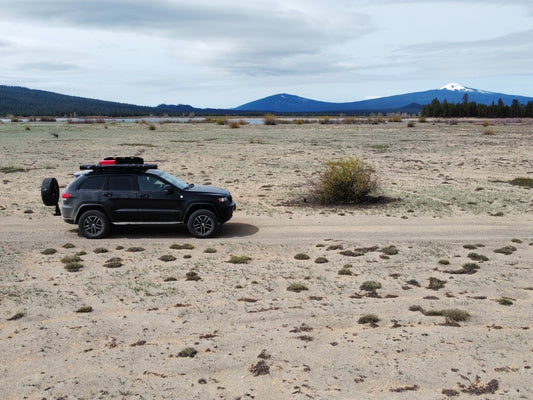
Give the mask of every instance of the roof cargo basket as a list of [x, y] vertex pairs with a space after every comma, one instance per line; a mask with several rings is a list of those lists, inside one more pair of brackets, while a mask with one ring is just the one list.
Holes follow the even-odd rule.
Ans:
[[143, 158], [139, 157], [132, 157], [107, 157], [102, 160], [97, 164], [84, 164], [80, 165], [80, 170], [123, 170], [127, 169], [132, 170], [138, 170], [157, 169], [157, 164], [144, 164]]
[[143, 158], [139, 157], [131, 156], [127, 156], [129, 157], [107, 157], [100, 161], [100, 164], [105, 165], [131, 164], [144, 164], [144, 162]]

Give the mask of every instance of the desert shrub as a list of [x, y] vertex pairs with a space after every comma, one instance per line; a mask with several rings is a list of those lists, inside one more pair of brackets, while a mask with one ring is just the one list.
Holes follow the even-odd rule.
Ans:
[[191, 347], [187, 347], [179, 352], [178, 355], [179, 357], [186, 358], [193, 358], [197, 355], [198, 351], [195, 349]]
[[353, 275], [351, 268], [344, 266], [338, 271], [338, 275], [346, 275], [350, 276]]
[[411, 279], [407, 281], [407, 284], [414, 286], [420, 287], [420, 283], [415, 279]]
[[287, 288], [288, 291], [292, 291], [298, 293], [302, 291], [308, 290], [308, 288], [305, 284], [299, 283], [291, 283]]
[[427, 288], [430, 289], [434, 290], [438, 290], [444, 287], [446, 281], [444, 281], [434, 277], [430, 277], [429, 279], [429, 283]]
[[299, 253], [294, 256], [294, 259], [299, 260], [306, 260], [310, 259], [310, 256], [304, 253]]
[[195, 271], [190, 271], [186, 273], [186, 280], [189, 281], [197, 281], [201, 280], [201, 278], [199, 274]]
[[463, 273], [466, 274], [474, 274], [480, 267], [477, 263], [469, 262], [471, 263], [467, 263], [463, 264], [462, 269]]
[[103, 266], [106, 268], [119, 268], [123, 265], [122, 260], [120, 257], [113, 257], [105, 262]]
[[505, 297], [503, 297], [497, 300], [500, 305], [510, 306], [513, 305], [513, 301], [509, 298]]
[[321, 204], [354, 204], [362, 202], [368, 195], [377, 190], [378, 186], [374, 168], [360, 158], [347, 158], [326, 162], [325, 167], [314, 186], [313, 195]]
[[410, 127], [411, 128], [416, 126], [415, 121], [411, 120], [409, 122], [408, 120], [407, 127]]
[[318, 264], [328, 263], [330, 261], [325, 257], [317, 257], [314, 262]]
[[241, 126], [239, 121], [230, 121], [228, 125], [229, 127], [233, 129], [237, 128], [241, 128], [239, 127]]
[[503, 306], [511, 306], [513, 305], [513, 301], [510, 298], [506, 297], [502, 297], [498, 299], [498, 303], [502, 305]]
[[279, 121], [274, 114], [266, 114], [263, 119], [265, 125], [276, 125], [280, 122]]
[[62, 263], [67, 264], [73, 262], [78, 262], [82, 261], [81, 257], [77, 255], [70, 255], [62, 258], [61, 261]]
[[217, 253], [217, 249], [215, 248], [209, 247], [204, 250], [204, 253], [213, 254], [213, 253]]
[[395, 116], [391, 116], [388, 118], [388, 122], [402, 122], [402, 118], [401, 115], [393, 115]]
[[173, 249], [182, 250], [180, 249], [190, 250], [194, 249], [194, 245], [187, 243], [183, 243], [185, 244], [173, 244], [169, 247], [172, 249]]
[[533, 178], [522, 177], [518, 177], [508, 182], [513, 185], [525, 187], [529, 188], [533, 188]]
[[166, 254], [168, 255], [163, 255], [159, 257], [159, 261], [160, 260], [164, 262], [168, 262], [176, 260], [176, 259], [177, 258], [172, 255]]
[[41, 253], [41, 254], [46, 255], [51, 255], [56, 253], [57, 251], [56, 249], [52, 248], [48, 248], [44, 250]]
[[371, 324], [373, 325], [380, 321], [379, 317], [374, 314], [368, 314], [359, 318], [358, 323], [361, 324]]
[[246, 264], [250, 262], [251, 260], [251, 258], [247, 256], [235, 256], [233, 255], [229, 258], [231, 259], [227, 262], [234, 264]]
[[513, 252], [517, 250], [516, 247], [512, 246], [504, 246], [504, 247], [497, 249], [494, 250], [495, 253], [501, 253], [499, 254], [509, 255], [513, 253]]
[[132, 252], [141, 252], [145, 250], [143, 247], [137, 246], [133, 246], [135, 247], [130, 247], [125, 251]]
[[108, 249], [103, 247], [98, 247], [93, 250], [93, 252], [97, 254], [107, 253], [108, 251]]
[[441, 315], [453, 321], [458, 321], [456, 322], [465, 321], [470, 317], [470, 314], [466, 311], [458, 309], [447, 309], [439, 311], [439, 315]]
[[360, 287], [361, 290], [369, 291], [373, 291], [381, 288], [382, 287], [381, 283], [374, 281], [365, 281]]
[[74, 262], [70, 262], [66, 263], [64, 268], [68, 271], [71, 272], [77, 272], [84, 267], [83, 266], [83, 264], [82, 264], [79, 262], [72, 261]]
[[382, 249], [381, 252], [387, 255], [396, 255], [400, 252], [399, 251], [396, 246], [392, 245], [391, 245]]
[[474, 252], [470, 252], [467, 257], [475, 261], [488, 261], [489, 259], [488, 257]]
[[483, 133], [484, 135], [489, 136], [494, 136], [496, 134], [494, 130], [495, 129], [490, 128], [486, 128]]
[[79, 308], [74, 312], [79, 313], [89, 313], [93, 311], [93, 308], [90, 306], [83, 306]]

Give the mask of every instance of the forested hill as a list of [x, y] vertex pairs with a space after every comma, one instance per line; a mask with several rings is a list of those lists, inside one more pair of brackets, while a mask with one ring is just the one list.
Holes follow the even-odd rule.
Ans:
[[198, 110], [190, 106], [186, 105], [169, 106], [163, 105], [156, 107], [143, 106], [64, 95], [56, 93], [19, 87], [0, 85], [0, 116], [63, 116], [67, 117], [78, 116], [107, 116], [114, 117], [160, 115], [187, 115]]

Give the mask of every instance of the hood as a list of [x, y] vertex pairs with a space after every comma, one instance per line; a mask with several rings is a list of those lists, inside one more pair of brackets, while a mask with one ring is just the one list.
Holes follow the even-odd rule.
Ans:
[[207, 185], [196, 185], [195, 183], [195, 185], [184, 190], [187, 192], [198, 193], [210, 194], [218, 196], [230, 196], [230, 192], [228, 190], [221, 188], [213, 186]]

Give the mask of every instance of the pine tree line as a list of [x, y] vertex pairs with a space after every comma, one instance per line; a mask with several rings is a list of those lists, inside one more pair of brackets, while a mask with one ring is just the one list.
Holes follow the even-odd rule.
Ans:
[[533, 103], [531, 101], [524, 105], [519, 103], [517, 99], [513, 100], [511, 105], [505, 105], [501, 97], [497, 103], [493, 102], [491, 105], [481, 104], [474, 102], [469, 102], [466, 93], [461, 103], [448, 103], [445, 99], [441, 102], [436, 98], [428, 105], [423, 106], [421, 112], [421, 116], [426, 117], [458, 118], [465, 117], [490, 118], [533, 118]]

